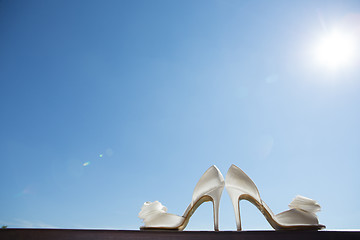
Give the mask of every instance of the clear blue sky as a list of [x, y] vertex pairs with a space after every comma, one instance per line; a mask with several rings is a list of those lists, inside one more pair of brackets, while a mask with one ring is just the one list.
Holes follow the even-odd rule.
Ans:
[[[232, 163], [243, 169], [256, 183], [263, 199], [276, 213], [287, 209], [288, 203], [298, 194], [315, 199], [323, 206], [318, 219], [330, 229], [359, 229], [360, 208], [357, 204], [360, 197], [360, 65], [358, 48], [351, 64], [335, 70], [315, 64], [311, 48], [319, 38], [336, 26], [359, 35], [360, 1], [166, 1], [34, 1], [2, 0], [0, 4], [0, 183], [0, 224], [12, 227], [37, 227], [138, 229], [141, 223], [137, 216], [143, 202], [159, 200], [173, 213], [182, 215], [190, 201], [195, 184], [206, 169], [215, 163], [224, 175]], [[242, 203], [242, 221], [245, 229], [271, 229], [259, 211], [249, 203]], [[212, 205], [207, 203], [199, 208], [190, 220], [187, 230], [213, 230]], [[236, 230], [235, 219], [229, 196], [224, 191], [220, 211], [220, 230]]]

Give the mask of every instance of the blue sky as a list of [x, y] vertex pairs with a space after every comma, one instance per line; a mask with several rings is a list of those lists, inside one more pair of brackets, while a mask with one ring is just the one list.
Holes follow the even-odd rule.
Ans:
[[[353, 50], [354, 57], [350, 63], [334, 70], [314, 63], [313, 47], [320, 37], [336, 28], [350, 32], [359, 40], [360, 6], [358, 1], [102, 1], [0, 1], [0, 146], [1, 158], [0, 179], [2, 187], [0, 201], [0, 224], [17, 227], [138, 229], [141, 223], [137, 216], [143, 202], [159, 200], [173, 213], [182, 215], [191, 200], [192, 191], [203, 172], [211, 165], [216, 164], [224, 175], [232, 163], [239, 166], [255, 181], [263, 199], [276, 213], [287, 209], [288, 203], [298, 194], [315, 199], [322, 205], [319, 220], [330, 229], [359, 229], [360, 208], [356, 204], [360, 196], [360, 177], [358, 173], [360, 154], [360, 87], [359, 48]], [[261, 213], [249, 203], [241, 203], [242, 224], [245, 229], [272, 229]], [[207, 203], [201, 206], [191, 218], [187, 230], [212, 230], [212, 205]], [[229, 196], [224, 192], [220, 209], [220, 230], [236, 230], [235, 219]]]

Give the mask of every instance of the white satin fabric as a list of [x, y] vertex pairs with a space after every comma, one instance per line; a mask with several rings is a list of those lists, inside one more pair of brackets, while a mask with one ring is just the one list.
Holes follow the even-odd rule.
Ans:
[[[259, 202], [279, 224], [286, 226], [303, 225], [315, 225], [319, 224], [318, 219], [315, 213], [321, 209], [320, 205], [314, 200], [302, 196], [298, 196], [289, 204], [290, 210], [285, 211], [275, 215], [271, 210], [260, 197], [260, 194], [255, 184], [241, 169], [234, 165], [229, 168], [226, 178], [226, 187], [228, 191], [231, 198], [237, 197], [243, 194], [247, 194], [251, 196]], [[235, 211], [236, 216], [239, 211]]]
[[315, 213], [321, 210], [321, 206], [314, 200], [300, 195], [297, 195], [289, 205], [289, 208], [292, 209], [296, 208], [305, 211]]
[[289, 226], [290, 225], [315, 225], [319, 224], [318, 219], [315, 213], [321, 210], [321, 206], [314, 200], [303, 196], [297, 195], [289, 205], [290, 210], [285, 211], [276, 215], [275, 218], [280, 224]]
[[186, 210], [183, 216], [179, 216], [174, 214], [167, 213], [167, 208], [158, 201], [152, 202], [145, 202], [138, 216], [142, 219], [144, 223], [144, 227], [149, 228], [176, 228], [181, 225], [182, 225], [185, 220], [185, 218], [195, 202], [200, 198], [205, 195], [209, 195], [214, 198], [216, 197], [220, 198], [221, 194], [221, 191], [219, 196], [213, 196], [217, 189], [224, 187], [224, 179], [221, 173], [217, 167], [213, 165], [204, 173], [196, 185], [193, 193], [192, 200], [189, 206]]
[[160, 203], [159, 201], [154, 201], [156, 202], [145, 202], [141, 209], [140, 213], [138, 214], [139, 218], [143, 219], [145, 226], [158, 227], [171, 227], [179, 225], [184, 221], [184, 218], [176, 215], [167, 213], [167, 208]]

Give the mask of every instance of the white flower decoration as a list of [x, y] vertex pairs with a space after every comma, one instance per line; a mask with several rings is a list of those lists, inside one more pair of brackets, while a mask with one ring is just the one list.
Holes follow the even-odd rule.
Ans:
[[164, 206], [158, 201], [150, 202], [149, 201], [144, 203], [138, 216], [139, 216], [139, 218], [143, 219], [144, 222], [150, 221], [151, 219], [159, 214], [165, 213], [167, 212], [167, 208]]
[[296, 208], [308, 212], [314, 213], [314, 214], [319, 211], [320, 211], [321, 207], [315, 200], [302, 196], [299, 195], [295, 197], [292, 202], [288, 205], [290, 209]]

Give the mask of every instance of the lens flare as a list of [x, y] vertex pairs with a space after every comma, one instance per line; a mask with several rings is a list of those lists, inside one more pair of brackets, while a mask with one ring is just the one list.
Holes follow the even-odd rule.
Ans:
[[102, 158], [103, 156], [103, 154], [100, 154], [99, 157]]
[[83, 163], [84, 168], [85, 167], [89, 165], [90, 163], [90, 161]]

